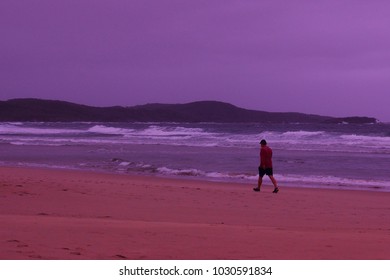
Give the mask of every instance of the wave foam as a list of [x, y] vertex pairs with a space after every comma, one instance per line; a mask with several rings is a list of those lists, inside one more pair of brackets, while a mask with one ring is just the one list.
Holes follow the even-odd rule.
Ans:
[[73, 129], [55, 128], [45, 128], [31, 127], [25, 126], [18, 124], [15, 123], [11, 124], [1, 124], [0, 127], [0, 134], [3, 135], [43, 135], [64, 134], [76, 134], [82, 132], [82, 130]]
[[127, 129], [123, 128], [113, 127], [102, 125], [95, 125], [93, 126], [87, 130], [88, 132], [101, 134], [118, 135], [126, 135], [134, 132], [136, 130], [132, 129]]

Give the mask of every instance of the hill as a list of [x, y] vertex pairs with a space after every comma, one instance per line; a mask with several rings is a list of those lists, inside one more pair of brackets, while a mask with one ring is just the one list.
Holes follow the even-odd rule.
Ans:
[[331, 117], [298, 113], [274, 113], [262, 111], [251, 110], [240, 108], [228, 103], [213, 101], [202, 101], [183, 104], [149, 104], [130, 107], [115, 106], [113, 107], [96, 107], [77, 104], [63, 101], [35, 99], [12, 99], [5, 101], [0, 101], [0, 121], [4, 122], [15, 121], [26, 121], [65, 122], [85, 121], [94, 122], [209, 122], [232, 123], [264, 122], [269, 123], [337, 123], [349, 122], [358, 123], [373, 123], [377, 122], [375, 118], [359, 117], [335, 118]]

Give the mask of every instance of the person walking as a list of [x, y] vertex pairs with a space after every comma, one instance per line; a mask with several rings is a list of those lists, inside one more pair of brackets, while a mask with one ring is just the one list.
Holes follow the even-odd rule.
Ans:
[[272, 150], [267, 144], [266, 140], [262, 139], [260, 142], [261, 147], [260, 152], [260, 165], [258, 169], [259, 173], [258, 181], [258, 185], [256, 189], [255, 187], [253, 190], [259, 192], [261, 187], [264, 175], [267, 175], [270, 179], [274, 186], [273, 194], [274, 193], [278, 193], [279, 191], [279, 187], [278, 189], [277, 183], [273, 175], [272, 154]]

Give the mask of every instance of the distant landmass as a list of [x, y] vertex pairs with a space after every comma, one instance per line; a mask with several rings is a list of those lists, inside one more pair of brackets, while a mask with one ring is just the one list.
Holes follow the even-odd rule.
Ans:
[[254, 123], [256, 122], [267, 123], [377, 123], [377, 119], [368, 117], [353, 117], [337, 118], [317, 115], [298, 113], [280, 113], [251, 110], [240, 108], [228, 103], [213, 101], [202, 101], [183, 104], [151, 104], [129, 107], [116, 106], [110, 107], [96, 107], [55, 100], [31, 99], [12, 99], [5, 101], [0, 101], [0, 121], [5, 122], [23, 121], [36, 122], [74, 122], [78, 121], [95, 122], [207, 122], [230, 123]]

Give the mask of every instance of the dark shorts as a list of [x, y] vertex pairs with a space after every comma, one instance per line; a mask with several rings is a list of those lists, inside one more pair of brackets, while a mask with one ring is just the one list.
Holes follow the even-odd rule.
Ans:
[[259, 176], [262, 177], [265, 175], [269, 176], [273, 176], [273, 168], [266, 168], [264, 169], [260, 167], [258, 169], [259, 172]]

